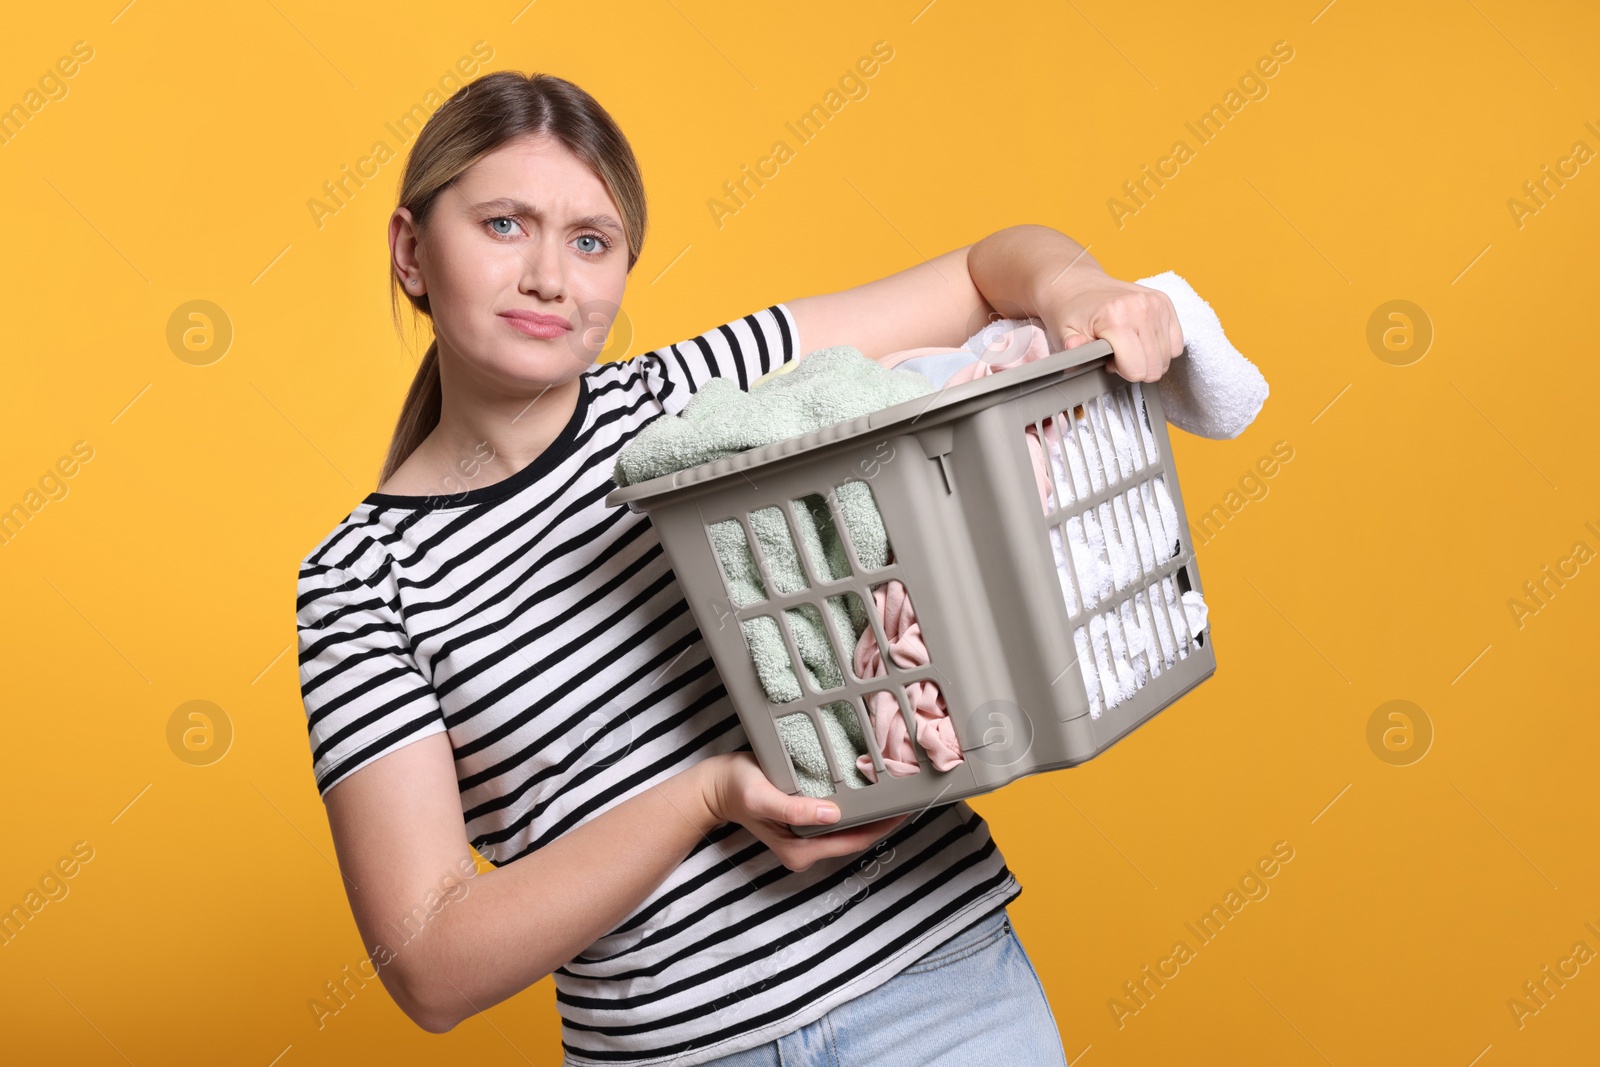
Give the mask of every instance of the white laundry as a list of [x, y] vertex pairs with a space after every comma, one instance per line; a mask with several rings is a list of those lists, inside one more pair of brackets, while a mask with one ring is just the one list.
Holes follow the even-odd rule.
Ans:
[[[1040, 426], [1051, 477], [1045, 496], [1047, 513], [1068, 513], [1048, 532], [1065, 605], [1070, 616], [1095, 611], [1074, 629], [1074, 641], [1092, 719], [1119, 705], [1154, 677], [1189, 655], [1207, 622], [1207, 608], [1199, 590], [1179, 592], [1171, 576], [1155, 580], [1156, 569], [1179, 552], [1182, 538], [1174, 505], [1162, 474], [1148, 474], [1158, 455], [1140, 383], [1131, 383], [1050, 419]], [[1074, 512], [1073, 503], [1109, 487], [1124, 489], [1091, 509]]]
[[1191, 590], [1183, 593], [1182, 598], [1183, 605], [1188, 621], [1191, 636], [1198, 636], [1206, 627], [1208, 610], [1199, 591]]

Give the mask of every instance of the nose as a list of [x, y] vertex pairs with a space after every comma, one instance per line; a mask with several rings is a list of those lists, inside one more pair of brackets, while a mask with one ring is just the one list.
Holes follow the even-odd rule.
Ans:
[[566, 292], [565, 278], [566, 262], [559, 239], [542, 233], [536, 240], [525, 243], [524, 264], [520, 286], [522, 291], [535, 296], [544, 301], [558, 302], [564, 299]]

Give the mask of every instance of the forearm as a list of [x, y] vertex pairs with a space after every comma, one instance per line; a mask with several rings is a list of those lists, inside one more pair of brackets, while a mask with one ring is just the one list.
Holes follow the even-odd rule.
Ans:
[[411, 968], [407, 985], [416, 1004], [410, 1014], [431, 1031], [440, 1032], [530, 986], [589, 947], [639, 905], [720, 821], [712, 813], [703, 787], [708, 764], [704, 761], [613, 807], [534, 852], [470, 880], [468, 893], [439, 913], [406, 961]]
[[1104, 278], [1104, 270], [1082, 245], [1059, 231], [1044, 226], [1028, 224], [1001, 229], [976, 243], [968, 252], [967, 267], [974, 284], [993, 308], [1008, 318], [1041, 317], [1052, 300], [1059, 299], [1077, 287]]

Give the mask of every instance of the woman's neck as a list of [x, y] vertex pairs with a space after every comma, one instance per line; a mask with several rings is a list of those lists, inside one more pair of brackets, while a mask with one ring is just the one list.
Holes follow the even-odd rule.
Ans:
[[565, 382], [543, 386], [527, 396], [493, 394], [464, 398], [459, 390], [445, 386], [439, 423], [378, 491], [406, 495], [462, 492], [492, 485], [515, 474], [541, 455], [555, 440], [574, 414], [581, 387], [580, 374]]

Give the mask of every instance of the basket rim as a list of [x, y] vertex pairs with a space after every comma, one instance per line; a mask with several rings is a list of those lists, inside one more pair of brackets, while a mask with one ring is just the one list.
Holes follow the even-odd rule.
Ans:
[[1114, 354], [1109, 341], [1097, 338], [1075, 348], [1055, 351], [1039, 359], [949, 387], [941, 387], [928, 394], [795, 436], [612, 490], [604, 500], [608, 507], [628, 505], [637, 512], [639, 506], [678, 490], [703, 485], [766, 465], [801, 451], [896, 427], [965, 401], [1051, 375], [1062, 374], [1071, 377], [1089, 370], [1096, 361]]

